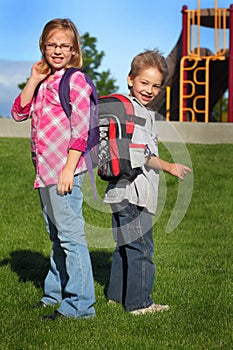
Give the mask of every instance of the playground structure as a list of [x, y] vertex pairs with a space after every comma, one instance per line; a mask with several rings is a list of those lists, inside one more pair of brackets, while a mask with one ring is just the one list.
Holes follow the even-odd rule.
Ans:
[[[228, 89], [228, 122], [233, 122], [233, 4], [229, 9], [223, 8], [218, 8], [218, 1], [216, 0], [214, 8], [200, 9], [200, 0], [198, 0], [198, 8], [195, 10], [189, 10], [185, 4], [182, 9], [182, 31], [176, 45], [166, 59], [169, 69], [169, 73], [166, 83], [166, 91], [162, 90], [155, 101], [155, 107], [162, 115], [166, 116], [166, 120], [185, 122], [185, 121], [198, 122], [206, 122], [213, 121], [212, 114], [212, 109]], [[201, 47], [201, 36], [203, 27], [211, 28], [213, 47], [213, 53], [210, 49]], [[229, 34], [229, 40], [227, 40], [227, 34]]]

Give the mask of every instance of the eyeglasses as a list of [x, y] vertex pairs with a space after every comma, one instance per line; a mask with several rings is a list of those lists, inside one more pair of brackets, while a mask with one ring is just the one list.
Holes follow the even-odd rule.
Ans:
[[59, 47], [61, 51], [66, 52], [71, 52], [73, 47], [73, 46], [69, 44], [64, 44], [66, 43], [59, 45], [58, 45], [54, 43], [47, 43], [49, 44], [45, 44], [45, 50], [48, 51], [55, 51], [57, 47]]

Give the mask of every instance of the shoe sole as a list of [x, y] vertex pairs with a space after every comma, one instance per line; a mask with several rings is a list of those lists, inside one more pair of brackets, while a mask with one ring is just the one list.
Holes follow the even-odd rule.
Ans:
[[170, 309], [169, 305], [165, 305], [153, 304], [149, 307], [144, 309], [135, 310], [128, 312], [131, 314], [136, 316], [141, 315], [152, 313], [161, 313]]

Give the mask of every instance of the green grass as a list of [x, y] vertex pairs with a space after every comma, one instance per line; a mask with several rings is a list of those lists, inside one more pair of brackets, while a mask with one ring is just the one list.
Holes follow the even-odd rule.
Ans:
[[[84, 188], [85, 198], [84, 213], [87, 224], [86, 229], [93, 266], [97, 301], [95, 306], [97, 315], [93, 320], [59, 320], [55, 322], [44, 322], [40, 320], [45, 310], [30, 310], [29, 305], [38, 301], [42, 294], [43, 281], [48, 268], [48, 261], [51, 245], [46, 233], [41, 213], [37, 191], [33, 190], [34, 171], [30, 159], [29, 140], [0, 138], [0, 216], [0, 350], [11, 350], [46, 349], [50, 350], [93, 349], [139, 349], [171, 350], [232, 349], [233, 339], [233, 321], [232, 298], [233, 294], [232, 239], [233, 225], [232, 202], [233, 180], [233, 145], [188, 145], [187, 148], [192, 162], [193, 172], [193, 184], [192, 199], [184, 218], [175, 229], [170, 232], [167, 228], [169, 219], [173, 213], [178, 191], [178, 180], [168, 176], [161, 176], [159, 212], [155, 219], [154, 234], [157, 272], [152, 296], [156, 302], [169, 303], [171, 310], [167, 313], [137, 317], [125, 313], [121, 306], [108, 306], [104, 296], [104, 291], [109, 275], [112, 251], [114, 246], [111, 234], [111, 216], [108, 206], [102, 204], [105, 183], [98, 181], [99, 200], [94, 202], [87, 178]], [[160, 154], [162, 158], [170, 159], [169, 150], [160, 144]], [[180, 187], [185, 193], [191, 185], [192, 175]], [[183, 154], [177, 145], [178, 153]], [[177, 210], [179, 216], [184, 215]]]

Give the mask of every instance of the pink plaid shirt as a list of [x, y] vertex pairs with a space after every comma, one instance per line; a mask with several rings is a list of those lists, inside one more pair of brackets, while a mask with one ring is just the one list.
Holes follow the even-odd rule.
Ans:
[[[70, 101], [72, 109], [72, 114], [70, 120], [66, 115], [60, 103], [58, 91], [60, 81], [64, 73], [64, 69], [55, 73], [53, 80], [46, 79], [42, 84], [40, 88], [35, 103], [33, 99], [29, 104], [22, 108], [20, 104], [20, 94], [16, 99], [12, 107], [12, 117], [17, 121], [22, 121], [32, 117], [31, 126], [31, 148], [33, 160], [36, 165], [36, 176], [34, 184], [35, 188], [43, 187], [57, 183], [58, 178], [63, 168], [66, 161], [69, 149], [74, 149], [80, 151], [85, 151], [87, 140], [89, 126], [90, 110], [90, 101], [91, 87], [87, 84], [84, 74], [80, 72], [76, 72], [71, 76], [70, 83]], [[85, 160], [82, 155], [76, 167], [76, 174], [86, 170]]]

